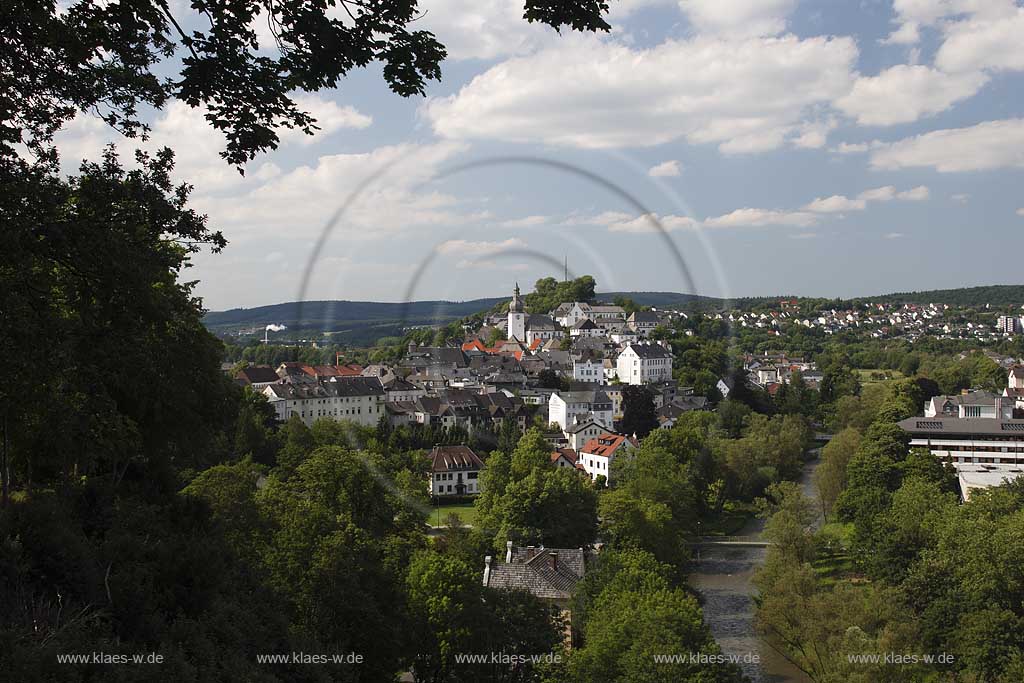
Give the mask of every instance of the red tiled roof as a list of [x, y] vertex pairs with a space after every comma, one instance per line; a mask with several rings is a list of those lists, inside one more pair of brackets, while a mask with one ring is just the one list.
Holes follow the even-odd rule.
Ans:
[[[594, 455], [598, 455], [606, 457], [612, 455], [627, 442], [627, 437], [623, 435], [616, 435], [606, 434], [590, 440], [580, 452]], [[633, 445], [632, 439], [629, 444]]]
[[552, 463], [556, 462], [560, 457], [564, 457], [567, 461], [575, 466], [577, 465], [578, 455], [574, 449], [565, 447], [567, 448], [559, 448], [554, 450], [550, 455]]

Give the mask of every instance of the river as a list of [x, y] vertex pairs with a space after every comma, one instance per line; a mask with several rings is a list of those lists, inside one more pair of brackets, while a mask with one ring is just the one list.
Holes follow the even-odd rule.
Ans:
[[[737, 657], [744, 674], [754, 683], [808, 683], [808, 677], [774, 650], [756, 634], [754, 627], [754, 605], [752, 597], [757, 593], [752, 581], [754, 572], [765, 560], [767, 548], [752, 546], [706, 546], [700, 548], [690, 578], [690, 583], [702, 598], [705, 621], [725, 654]], [[814, 502], [814, 507], [818, 510], [817, 495], [812, 482], [812, 475], [820, 461], [817, 451], [812, 451], [813, 458], [805, 464], [799, 482], [805, 495]], [[759, 541], [765, 520], [754, 518], [742, 529], [737, 539]]]

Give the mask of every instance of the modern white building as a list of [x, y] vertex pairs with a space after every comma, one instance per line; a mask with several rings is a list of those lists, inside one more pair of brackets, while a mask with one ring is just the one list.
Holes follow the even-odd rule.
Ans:
[[385, 413], [386, 393], [380, 381], [377, 377], [333, 377], [312, 382], [269, 384], [262, 391], [275, 411], [278, 420], [285, 421], [297, 414], [308, 427], [319, 419], [346, 420], [374, 427]]
[[613, 424], [613, 404], [611, 400], [602, 390], [584, 390], [582, 391], [560, 392], [552, 393], [548, 403], [549, 412], [548, 423], [557, 424], [564, 430], [575, 423], [584, 421], [589, 418], [606, 427], [611, 428]]
[[619, 355], [616, 362], [617, 377], [621, 382], [635, 385], [670, 381], [672, 377], [672, 356], [670, 352], [659, 344], [638, 343], [627, 345]]

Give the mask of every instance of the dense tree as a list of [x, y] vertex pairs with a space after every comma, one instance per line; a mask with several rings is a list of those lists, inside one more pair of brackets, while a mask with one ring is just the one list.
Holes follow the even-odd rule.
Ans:
[[[708, 631], [695, 598], [682, 589], [673, 587], [667, 576], [668, 571], [649, 555], [641, 551], [633, 550], [619, 553], [611, 552], [599, 559], [598, 566], [579, 588], [580, 613], [586, 617], [582, 626], [584, 647], [573, 652], [569, 664], [571, 679], [575, 681], [627, 681], [631, 683], [690, 680], [713, 681], [738, 681], [742, 678], [732, 664], [692, 663], [686, 658], [689, 653], [702, 653], [711, 657], [721, 652]], [[679, 662], [659, 662], [656, 657], [674, 654], [684, 655]]]
[[827, 519], [831, 514], [836, 502], [846, 486], [847, 468], [849, 461], [858, 448], [861, 436], [859, 431], [852, 427], [848, 427], [833, 436], [832, 440], [821, 449], [821, 461], [814, 474], [814, 482], [823, 514]]
[[592, 483], [574, 470], [553, 467], [550, 457], [551, 447], [538, 429], [530, 429], [525, 433], [511, 456], [497, 451], [491, 455], [481, 481], [482, 492], [475, 502], [481, 526], [493, 539], [495, 548], [502, 549], [510, 539], [517, 544], [542, 544], [552, 547], [581, 547], [593, 542], [597, 529], [597, 497]]
[[620, 432], [634, 436], [642, 439], [659, 426], [653, 396], [646, 387], [639, 385], [627, 385], [622, 388], [622, 405], [623, 417], [620, 424]]

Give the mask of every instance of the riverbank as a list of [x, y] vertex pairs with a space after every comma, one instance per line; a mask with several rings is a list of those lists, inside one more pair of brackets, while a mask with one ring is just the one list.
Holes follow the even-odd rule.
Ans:
[[[753, 575], [765, 560], [767, 549], [763, 547], [735, 545], [715, 545], [699, 548], [690, 577], [690, 584], [702, 598], [705, 621], [725, 654], [735, 658], [746, 676], [754, 683], [808, 683], [807, 676], [774, 650], [756, 634], [754, 623], [756, 589], [753, 584]], [[799, 480], [805, 496], [816, 502], [817, 494], [813, 484], [813, 474], [820, 461], [816, 450], [809, 453], [814, 457], [805, 464]], [[760, 542], [765, 520], [752, 516], [734, 536], [735, 538]], [[820, 518], [815, 521], [815, 529], [823, 522]]]

